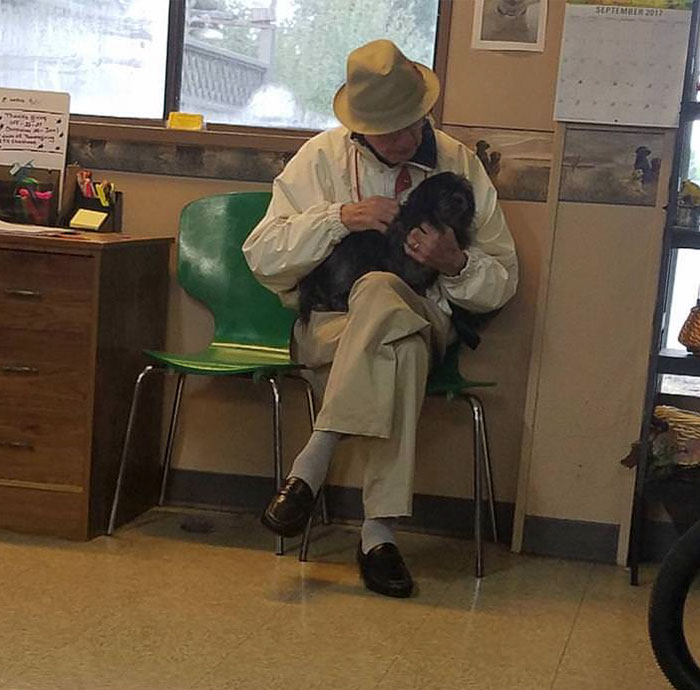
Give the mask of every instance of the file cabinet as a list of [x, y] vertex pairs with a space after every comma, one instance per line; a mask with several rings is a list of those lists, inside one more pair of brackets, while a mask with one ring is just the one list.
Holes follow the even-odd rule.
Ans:
[[[85, 235], [65, 237], [27, 236], [0, 233], [0, 528], [85, 540], [105, 532], [128, 413], [133, 383], [146, 362], [141, 350], [164, 348], [167, 301], [170, 238], [131, 238], [118, 234]], [[133, 451], [141, 455], [121, 518], [127, 521], [154, 504], [157, 496], [160, 428], [158, 384], [150, 388], [143, 403], [156, 413], [144, 416]]]

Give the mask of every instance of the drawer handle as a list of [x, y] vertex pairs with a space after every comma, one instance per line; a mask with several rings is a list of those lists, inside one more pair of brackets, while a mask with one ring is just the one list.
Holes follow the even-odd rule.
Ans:
[[39, 373], [38, 369], [34, 367], [22, 365], [0, 365], [0, 371], [9, 373], [28, 374], [32, 374]]
[[39, 291], [24, 289], [6, 288], [5, 291], [6, 294], [14, 297], [27, 298], [41, 298], [43, 294]]
[[34, 450], [34, 445], [28, 442], [4, 440], [0, 439], [0, 447], [5, 447], [14, 449], [29, 450]]

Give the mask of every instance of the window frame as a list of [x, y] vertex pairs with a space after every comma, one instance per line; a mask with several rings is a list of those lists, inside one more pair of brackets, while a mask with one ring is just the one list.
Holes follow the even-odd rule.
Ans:
[[[145, 142], [255, 149], [267, 151], [286, 152], [296, 151], [304, 142], [316, 134], [318, 130], [255, 127], [229, 124], [207, 123], [207, 130], [191, 131], [167, 129], [165, 119], [127, 118], [70, 114], [70, 134], [77, 137], [113, 141]], [[185, 0], [170, 0], [165, 83], [164, 114], [177, 109], [179, 105], [184, 45], [185, 11]], [[434, 120], [439, 127], [442, 123], [444, 100], [444, 86], [446, 78], [450, 30], [454, 0], [438, 0], [438, 10], [433, 67], [443, 88], [433, 111]]]

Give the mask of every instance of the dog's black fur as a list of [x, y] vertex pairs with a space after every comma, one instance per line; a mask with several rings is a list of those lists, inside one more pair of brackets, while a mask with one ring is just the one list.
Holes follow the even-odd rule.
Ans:
[[[373, 230], [352, 233], [344, 238], [324, 261], [299, 282], [300, 315], [303, 322], [308, 322], [312, 310], [323, 311], [347, 311], [349, 293], [356, 280], [370, 271], [381, 271], [394, 273], [400, 277], [418, 294], [423, 296], [438, 277], [438, 272], [417, 262], [405, 253], [404, 244], [410, 231], [426, 222], [443, 233], [449, 226], [453, 230], [459, 247], [465, 250], [471, 242], [470, 232], [475, 212], [475, 204], [472, 186], [464, 177], [447, 172], [427, 178], [411, 192], [395, 218], [384, 233]], [[480, 317], [452, 304], [454, 326], [462, 340], [473, 349], [479, 343], [479, 337], [475, 330]]]

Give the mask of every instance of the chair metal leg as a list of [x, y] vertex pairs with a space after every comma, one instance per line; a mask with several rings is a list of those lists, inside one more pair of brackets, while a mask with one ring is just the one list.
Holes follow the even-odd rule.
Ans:
[[[305, 527], [299, 553], [299, 561], [304, 562], [308, 561], [308, 553], [311, 531], [318, 504], [321, 503], [322, 521], [324, 525], [330, 524], [327, 507], [326, 499], [325, 486], [322, 485], [317, 496], [313, 511]], [[316, 415], [315, 403], [313, 395], [313, 389], [309, 381], [301, 375], [294, 375], [289, 377], [300, 380], [304, 384], [307, 402], [311, 432], [313, 432]]]
[[494, 543], [498, 543], [498, 533], [496, 513], [496, 506], [495, 493], [492, 468], [490, 454], [490, 445], [488, 439], [488, 429], [486, 415], [481, 401], [478, 397], [471, 395], [474, 401], [480, 408], [482, 422], [481, 426], [482, 432], [482, 454], [484, 473], [486, 481], [487, 495], [492, 533]]
[[110, 515], [107, 531], [107, 535], [112, 535], [115, 527], [117, 511], [122, 487], [123, 479], [130, 442], [133, 429], [138, 402], [141, 392], [144, 379], [151, 373], [162, 371], [155, 368], [151, 365], [147, 365], [138, 376], [135, 384], [122, 450], [116, 485]]
[[160, 507], [164, 504], [167, 485], [167, 480], [171, 463], [172, 454], [179, 415], [181, 401], [186, 374], [179, 373], [178, 375], [174, 401], [172, 409], [163, 463], [161, 486], [158, 504]]
[[475, 545], [476, 549], [475, 576], [480, 579], [483, 575], [483, 549], [482, 516], [483, 505], [482, 490], [483, 481], [482, 476], [483, 463], [482, 458], [483, 450], [482, 433], [483, 421], [481, 405], [470, 395], [468, 401], [472, 410], [474, 426], [474, 499], [475, 503], [474, 526]]
[[315, 516], [320, 502], [321, 508], [322, 523], [329, 526], [330, 522], [328, 517], [325, 490], [325, 485], [321, 485], [313, 509], [305, 528], [299, 553], [299, 561], [304, 562], [308, 561], [308, 552], [309, 548], [311, 531]]
[[[310, 421], [310, 427], [313, 434], [316, 415], [315, 401], [313, 395], [313, 387], [307, 379], [300, 375], [294, 375], [289, 377], [300, 380], [304, 384]], [[330, 521], [328, 511], [325, 485], [323, 485], [320, 490], [320, 500], [322, 515], [322, 521], [324, 525], [329, 525]]]
[[[272, 390], [273, 404], [273, 439], [274, 461], [274, 472], [275, 490], [278, 492], [282, 484], [282, 448], [281, 425], [281, 407], [280, 403], [281, 399], [279, 385], [277, 380], [274, 376], [267, 378]], [[276, 555], [284, 555], [284, 539], [280, 536], [276, 536]]]
[[[299, 560], [305, 563], [308, 559], [308, 553], [311, 531], [316, 510], [316, 504], [306, 524], [299, 553]], [[313, 431], [316, 415], [315, 405], [312, 386], [307, 380], [300, 376], [298, 378], [303, 382], [306, 394], [311, 432]], [[323, 514], [324, 514], [324, 524], [327, 524], [325, 519], [326, 515], [325, 498], [324, 488], [322, 485], [316, 500], [317, 505], [319, 496], [321, 497]]]
[[305, 528], [299, 553], [299, 562], [308, 562], [308, 551], [309, 547], [311, 530], [313, 526], [313, 520], [317, 511], [318, 505], [322, 500], [322, 488], [317, 495], [315, 501], [311, 516], [307, 522]]

